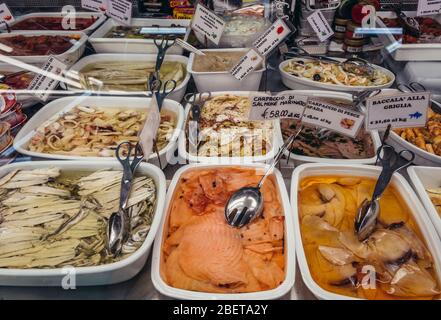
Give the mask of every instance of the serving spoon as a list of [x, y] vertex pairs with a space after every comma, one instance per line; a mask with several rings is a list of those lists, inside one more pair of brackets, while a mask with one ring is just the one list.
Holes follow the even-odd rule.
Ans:
[[[394, 173], [409, 166], [413, 162], [415, 155], [411, 150], [402, 150], [398, 154], [392, 146], [385, 144], [379, 148], [377, 152], [377, 156], [383, 168], [378, 179], [374, 189], [373, 195], [371, 200], [366, 199], [363, 201], [358, 209], [354, 225], [357, 236], [359, 241], [363, 241], [369, 237], [375, 229], [376, 225], [376, 222], [380, 212], [380, 207], [379, 200], [385, 190], [389, 184]], [[400, 164], [402, 158], [405, 160], [404, 164]], [[406, 159], [405, 154], [411, 155]]]
[[241, 188], [234, 193], [233, 194], [228, 201], [225, 208], [225, 217], [228, 224], [234, 227], [240, 228], [250, 223], [262, 214], [263, 208], [263, 198], [260, 189], [268, 175], [270, 174], [280, 160], [285, 150], [288, 149], [300, 133], [304, 126], [300, 126], [298, 130], [286, 140], [278, 152], [273, 161], [264, 174], [258, 183], [256, 187], [245, 187]]

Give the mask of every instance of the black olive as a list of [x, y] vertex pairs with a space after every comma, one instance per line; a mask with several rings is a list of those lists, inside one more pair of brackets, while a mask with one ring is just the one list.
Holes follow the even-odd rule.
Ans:
[[300, 60], [296, 62], [299, 64], [302, 64], [303, 66], [304, 62], [305, 61]]
[[316, 81], [320, 81], [321, 80], [321, 76], [319, 74], [315, 74], [313, 77], [313, 80]]

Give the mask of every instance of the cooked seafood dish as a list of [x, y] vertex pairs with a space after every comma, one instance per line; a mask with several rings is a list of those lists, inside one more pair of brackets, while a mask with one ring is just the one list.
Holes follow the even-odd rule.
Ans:
[[20, 269], [41, 268], [59, 268], [65, 266], [81, 267], [102, 265], [124, 259], [141, 247], [150, 229], [156, 204], [156, 187], [152, 178], [145, 176], [135, 177], [129, 200], [129, 209], [131, 213], [131, 232], [128, 242], [124, 245], [122, 254], [116, 258], [107, 255], [105, 247], [107, 221], [111, 214], [118, 210], [122, 171], [100, 171], [81, 174], [63, 173], [58, 167], [29, 170], [14, 170], [0, 179], [0, 268], [16, 268]]
[[[194, 155], [212, 157], [260, 156], [265, 154], [270, 151], [273, 139], [273, 126], [271, 122], [267, 121], [249, 121], [248, 116], [251, 105], [251, 100], [247, 97], [227, 94], [214, 97], [206, 101], [201, 110], [201, 115], [199, 123], [200, 127], [200, 131], [199, 138], [201, 142], [197, 149], [190, 148], [190, 154]], [[188, 135], [188, 122], [187, 124], [187, 137]]]
[[371, 75], [360, 73], [355, 70], [353, 72], [345, 71], [338, 63], [334, 63], [317, 61], [290, 60], [283, 70], [291, 75], [301, 78], [309, 79], [309, 80], [321, 83], [348, 86], [363, 86], [367, 87], [385, 85], [391, 81], [390, 77], [385, 73], [379, 69], [375, 69]]
[[[431, 18], [425, 17], [415, 17], [415, 19], [418, 23], [420, 28], [420, 35], [416, 38], [415, 34], [411, 34], [407, 32], [406, 28], [402, 28], [405, 33], [403, 36], [399, 35], [395, 35], [396, 39], [402, 38], [403, 44], [424, 43], [441, 43], [441, 25], [435, 20]], [[399, 19], [381, 18], [384, 24], [389, 28], [396, 28], [401, 26]]]
[[139, 39], [153, 39], [157, 38], [161, 39], [163, 35], [164, 36], [169, 39], [175, 39], [177, 38], [184, 39], [186, 32], [186, 27], [184, 26], [173, 25], [168, 27], [169, 26], [161, 26], [156, 25], [152, 26], [116, 26], [111, 29], [103, 38], [116, 38]]
[[[67, 31], [63, 26], [63, 17], [31, 17], [24, 20], [20, 21], [16, 23], [11, 26], [11, 30], [40, 30], [63, 31]], [[78, 31], [87, 29], [98, 20], [92, 16], [89, 18], [74, 18], [70, 25], [73, 26], [73, 22], [75, 27], [68, 30]]]
[[[148, 110], [138, 109], [104, 108], [96, 107], [77, 106], [61, 115], [57, 114], [39, 127], [29, 143], [28, 150], [41, 153], [64, 155], [100, 157], [114, 157], [116, 148], [121, 142], [128, 141], [135, 143], [138, 142], [138, 133], [141, 131], [148, 114]], [[156, 140], [158, 150], [161, 150], [167, 146], [173, 134], [177, 124], [176, 116], [172, 111], [161, 110], [161, 121]]]
[[0, 84], [0, 89], [9, 89], [9, 88], [18, 90], [27, 89], [34, 78], [35, 77], [35, 73], [23, 71], [23, 73], [7, 72], [0, 71], [0, 74], [5, 75], [5, 78], [3, 78]]
[[358, 207], [366, 199], [370, 199], [377, 180], [369, 178], [345, 176], [314, 176], [302, 180], [299, 185], [299, 217], [303, 246], [311, 274], [316, 283], [325, 290], [347, 296], [368, 299], [432, 299], [439, 298], [440, 286], [432, 256], [416, 223], [409, 209], [394, 186], [389, 186], [379, 201], [381, 208], [375, 231], [364, 241], [359, 241], [354, 230], [354, 221]]
[[164, 240], [162, 244], [160, 269], [162, 279], [170, 286], [181, 289], [194, 291], [214, 293], [239, 293], [263, 291], [277, 288], [285, 279], [284, 232], [284, 213], [278, 188], [273, 175], [266, 179], [261, 190], [264, 201], [264, 208], [262, 217], [245, 227], [239, 229], [229, 226], [225, 221], [224, 208], [230, 196], [241, 187], [257, 185], [262, 173], [256, 174], [256, 168], [218, 167], [219, 168], [189, 170], [182, 175], [172, 197], [168, 218], [164, 227]]
[[[322, 134], [323, 129], [312, 126], [302, 124], [303, 128], [300, 134], [294, 141], [290, 152], [298, 155], [312, 157], [334, 159], [368, 159], [375, 156], [374, 144], [370, 133], [361, 128], [357, 136], [352, 138], [336, 132], [328, 131]], [[299, 120], [289, 119], [281, 119], [282, 138], [286, 139], [293, 134], [297, 132], [299, 124]], [[351, 109], [353, 107], [342, 101], [334, 101], [334, 99], [328, 99], [324, 98], [320, 100], [329, 102], [342, 107]]]
[[426, 127], [416, 128], [404, 128], [394, 129], [393, 131], [397, 134], [403, 139], [411, 143], [421, 149], [434, 155], [441, 156], [441, 114], [435, 113], [432, 109], [428, 108], [427, 122]]
[[428, 193], [429, 197], [432, 202], [441, 218], [441, 187], [437, 188], [427, 188], [426, 191]]
[[232, 16], [225, 16], [224, 18], [226, 22], [224, 31], [222, 36], [249, 36], [254, 35], [258, 36], [258, 33], [263, 31], [267, 25], [267, 21], [262, 17], [246, 15], [234, 15]]
[[[144, 91], [149, 90], [148, 85], [148, 80], [150, 76], [155, 70], [155, 61], [106, 61], [89, 64], [80, 71], [80, 81], [83, 88], [92, 90], [103, 91], [110, 91], [114, 90], [121, 91]], [[175, 80], [178, 87], [183, 82], [186, 76], [186, 67], [183, 63], [168, 61], [164, 61], [160, 70], [160, 78], [163, 83], [169, 80]]]
[[192, 67], [193, 71], [198, 72], [221, 72], [230, 71], [239, 61], [245, 54], [247, 52], [241, 51], [217, 51], [219, 52], [206, 51], [204, 55], [195, 55], [194, 62]]
[[29, 36], [18, 35], [14, 36], [11, 36], [0, 38], [0, 43], [12, 48], [12, 52], [2, 52], [2, 54], [10, 56], [35, 56], [58, 55], [67, 51], [80, 39], [81, 35], [47, 35]]

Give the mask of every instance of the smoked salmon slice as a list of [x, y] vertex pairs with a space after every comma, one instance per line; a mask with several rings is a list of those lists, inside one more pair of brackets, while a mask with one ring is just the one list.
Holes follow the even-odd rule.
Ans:
[[272, 289], [280, 285], [285, 280], [284, 263], [284, 215], [277, 187], [271, 176], [266, 180], [262, 192], [264, 199], [264, 211], [261, 218], [240, 229], [229, 226], [225, 220], [224, 213], [225, 205], [232, 193], [242, 187], [257, 184], [262, 173], [253, 169], [230, 167], [192, 170], [183, 175], [175, 190], [169, 212], [169, 218], [164, 231], [165, 237], [162, 247], [161, 275], [168, 284], [174, 287], [194, 291], [221, 293], [230, 293], [253, 292]]

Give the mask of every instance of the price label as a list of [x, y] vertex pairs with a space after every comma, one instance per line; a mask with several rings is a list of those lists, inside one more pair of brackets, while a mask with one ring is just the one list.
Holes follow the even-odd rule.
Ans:
[[262, 56], [266, 56], [268, 54], [288, 36], [292, 31], [283, 20], [279, 19], [253, 43], [253, 45]]
[[245, 78], [249, 73], [258, 67], [262, 63], [263, 59], [263, 58], [256, 53], [252, 48], [251, 50], [247, 52], [247, 54], [242, 57], [239, 61], [230, 71], [230, 72], [236, 79], [241, 80]]
[[307, 104], [308, 100], [308, 96], [288, 94], [282, 94], [274, 96], [258, 93], [250, 95], [251, 107], [249, 117], [250, 120], [270, 120], [287, 118], [296, 119], [300, 119]]
[[6, 4], [5, 3], [1, 3], [3, 4], [0, 4], [0, 24], [4, 24], [5, 23], [9, 24], [15, 21], [15, 20], [10, 10]]
[[417, 12], [417, 16], [433, 15], [441, 13], [441, 0], [419, 0], [418, 3]]
[[426, 125], [427, 115], [427, 110], [430, 103], [431, 95], [427, 92], [423, 92], [419, 93], [408, 93], [370, 97], [366, 101], [367, 112], [366, 123], [367, 130], [385, 129], [390, 124], [393, 128], [416, 127], [423, 127]]
[[81, 0], [81, 7], [85, 9], [94, 11], [99, 12], [106, 13], [107, 11], [108, 6], [107, 4], [107, 0]]
[[132, 14], [132, 2], [125, 0], [108, 0], [108, 2], [107, 13], [109, 17], [123, 24], [129, 25], [131, 24]]
[[322, 42], [326, 40], [331, 37], [334, 33], [331, 27], [324, 16], [322, 12], [318, 10], [317, 10], [307, 18], [308, 23], [309, 23], [319, 39]]
[[203, 34], [205, 36], [211, 41], [217, 45], [219, 42], [225, 27], [225, 21], [214, 13], [201, 4], [198, 4], [191, 24], [192, 29]]
[[364, 121], [365, 116], [361, 113], [329, 103], [314, 99], [309, 99], [307, 109], [303, 117], [302, 122], [316, 126], [326, 128], [331, 130], [354, 138], [357, 134]]
[[144, 159], [147, 161], [153, 150], [154, 139], [156, 139], [157, 133], [160, 123], [160, 116], [158, 104], [157, 100], [155, 95], [153, 93], [151, 100], [147, 116], [142, 129], [139, 135], [139, 141], [144, 155]]
[[34, 95], [43, 101], [47, 101], [51, 91], [58, 85], [59, 81], [47, 76], [49, 72], [50, 73], [56, 76], [61, 76], [64, 71], [68, 66], [62, 62], [51, 56], [44, 65], [41, 69], [40, 73], [36, 75], [29, 85], [27, 89], [35, 91]]

